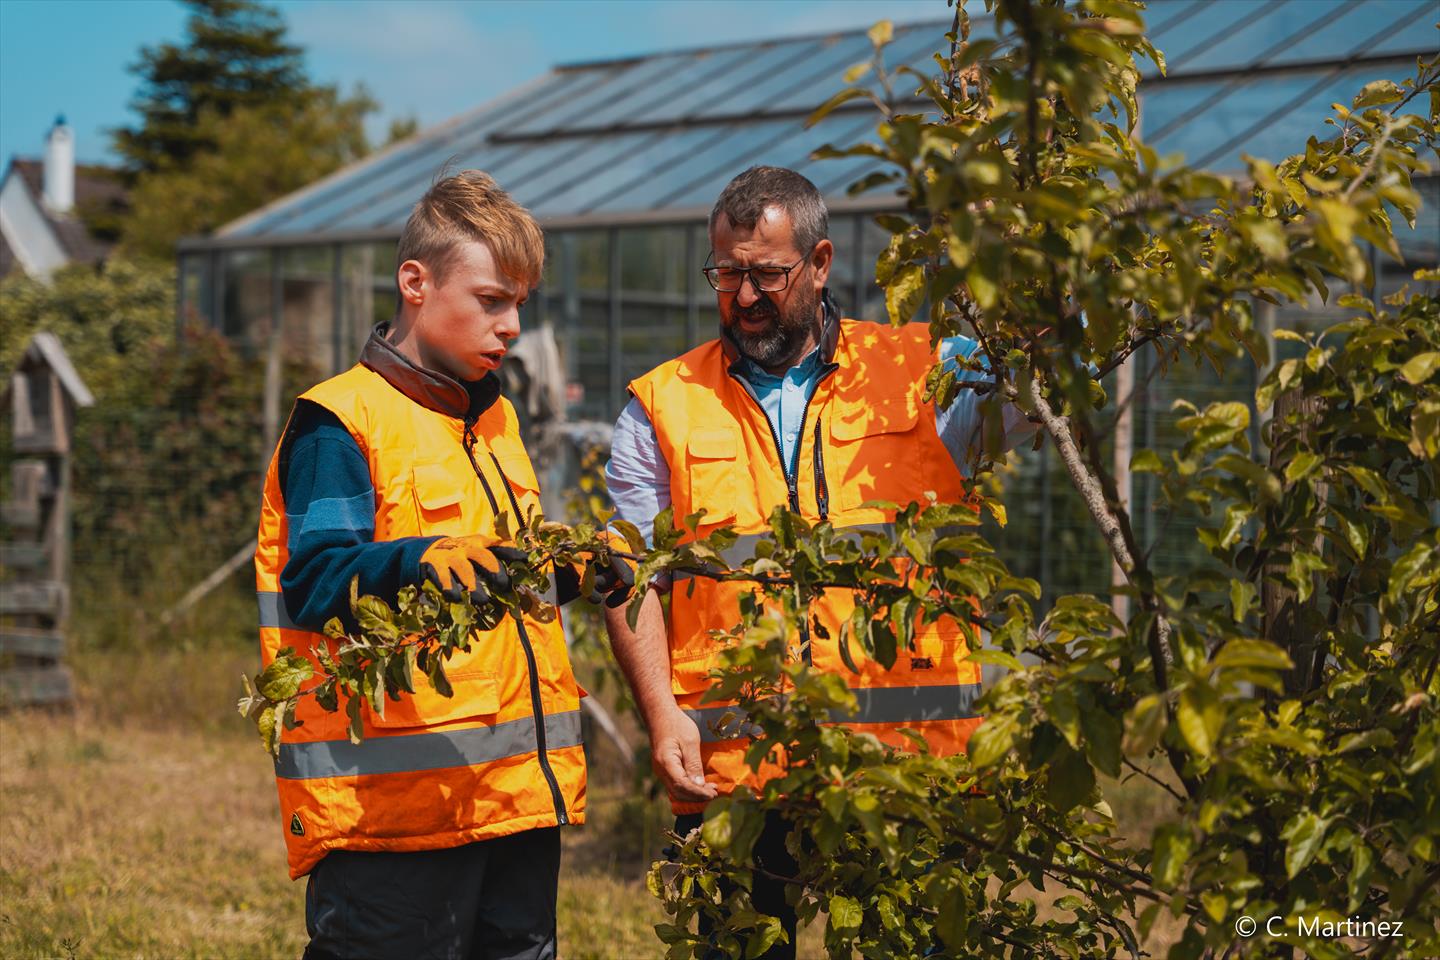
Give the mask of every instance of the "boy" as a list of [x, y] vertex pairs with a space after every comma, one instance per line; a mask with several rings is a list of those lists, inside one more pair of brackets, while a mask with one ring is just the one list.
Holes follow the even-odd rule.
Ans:
[[[539, 500], [536, 477], [494, 373], [519, 331], [518, 310], [541, 277], [544, 244], [536, 222], [483, 172], [469, 170], [437, 182], [415, 206], [398, 244], [398, 315], [374, 330], [355, 367], [307, 391], [297, 402], [267, 474], [256, 559], [264, 660], [286, 645], [307, 656], [331, 616], [350, 624], [349, 584], [358, 575], [360, 592], [393, 600], [399, 587], [431, 579], [456, 601], [467, 592], [478, 602], [509, 585], [503, 561], [521, 556], [499, 540], [498, 516], [510, 513], [511, 530]], [[560, 825], [583, 822], [585, 775], [578, 697], [559, 622], [508, 617], [446, 663], [454, 695], [442, 698], [423, 682], [379, 716], [363, 706], [364, 741], [350, 744], [344, 711], [326, 713], [307, 697], [296, 711], [304, 726], [283, 732], [276, 773], [291, 876], [307, 875], [307, 958], [452, 956], [523, 960], [554, 957]]]

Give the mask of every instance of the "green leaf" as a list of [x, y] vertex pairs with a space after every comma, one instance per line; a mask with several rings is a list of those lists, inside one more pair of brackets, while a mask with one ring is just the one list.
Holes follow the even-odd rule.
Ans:
[[1394, 745], [1395, 739], [1391, 732], [1383, 728], [1376, 728], [1369, 730], [1349, 734], [1341, 738], [1334, 752], [1339, 755], [1357, 750], [1371, 750], [1387, 748]]
[[1282, 838], [1287, 841], [1285, 860], [1287, 877], [1292, 879], [1312, 861], [1321, 846], [1330, 822], [1329, 818], [1322, 818], [1312, 811], [1304, 811], [1293, 818], [1282, 832]]
[[1243, 623], [1248, 612], [1258, 593], [1256, 587], [1251, 583], [1232, 578], [1230, 582], [1230, 595], [1232, 611], [1232, 618], [1235, 623]]
[[1120, 773], [1122, 731], [1120, 722], [1111, 713], [1101, 708], [1090, 708], [1081, 712], [1081, 724], [1085, 739], [1086, 754], [1097, 769], [1111, 777], [1118, 777]]
[[1417, 355], [1411, 358], [1400, 367], [1399, 373], [1404, 380], [1413, 385], [1419, 385], [1427, 381], [1440, 367], [1440, 351], [1429, 351]]
[[1293, 668], [1292, 660], [1280, 647], [1266, 641], [1242, 638], [1237, 638], [1229, 641], [1218, 651], [1212, 662], [1212, 666], [1217, 669], [1254, 668], [1277, 670], [1285, 670]]
[[643, 555], [646, 551], [646, 545], [642, 534], [634, 524], [617, 517], [609, 520], [609, 525], [624, 538], [632, 553]]
[[879, 48], [892, 42], [894, 31], [893, 22], [889, 20], [881, 20], [876, 23], [867, 31], [867, 35], [874, 47]]
[[1213, 689], [1196, 680], [1181, 693], [1176, 712], [1176, 718], [1182, 737], [1195, 753], [1207, 758], [1213, 755], [1224, 721], [1224, 709]]
[[1005, 651], [992, 648], [973, 650], [968, 653], [965, 659], [972, 662], [1003, 667], [1010, 670], [1019, 671], [1024, 669], [1023, 663], [1015, 656]]
[[748, 939], [745, 952], [746, 960], [755, 960], [760, 957], [785, 936], [782, 924], [779, 918], [768, 916], [760, 920], [755, 931]]
[[901, 266], [886, 288], [886, 308], [891, 323], [898, 326], [909, 321], [915, 312], [924, 293], [924, 270], [920, 265], [911, 263]]
[[1156, 830], [1153, 848], [1152, 872], [1158, 885], [1162, 888], [1173, 888], [1180, 879], [1184, 868], [1190, 857], [1194, 841], [1188, 827], [1183, 824], [1168, 824]]
[[1140, 449], [1133, 455], [1131, 463], [1131, 472], [1136, 473], [1161, 473], [1165, 472], [1164, 464], [1157, 452], [1151, 449]]
[[1355, 110], [1397, 102], [1403, 99], [1404, 91], [1392, 80], [1384, 79], [1370, 82], [1364, 85], [1359, 94], [1351, 101]]
[[1287, 483], [1292, 484], [1308, 476], [1316, 470], [1324, 460], [1321, 456], [1310, 451], [1300, 451], [1285, 468], [1285, 478]]
[[718, 812], [707, 816], [703, 822], [702, 831], [702, 837], [707, 845], [716, 850], [726, 850], [730, 845], [732, 840], [731, 817], [729, 809], [723, 809]]
[[1059, 756], [1050, 765], [1046, 797], [1058, 812], [1065, 813], [1087, 800], [1095, 785], [1094, 770], [1083, 754], [1062, 745]]
[[313, 675], [313, 666], [309, 660], [295, 654], [294, 648], [286, 647], [278, 650], [275, 658], [256, 679], [256, 687], [260, 694], [270, 701], [281, 701], [295, 696], [302, 684]]
[[1147, 755], [1159, 741], [1168, 722], [1163, 696], [1159, 694], [1149, 694], [1138, 700], [1126, 716], [1124, 724], [1125, 729], [1121, 748], [1126, 756], [1135, 757]]
[[840, 106], [852, 100], [865, 97], [867, 92], [862, 89], [848, 86], [829, 98], [809, 115], [805, 122], [805, 127], [811, 127], [818, 123]]
[[858, 931], [863, 921], [863, 912], [858, 901], [842, 894], [836, 894], [831, 897], [828, 903], [828, 913], [830, 929], [838, 933], [843, 934]]
[[977, 767], [982, 768], [992, 766], [1011, 751], [1013, 744], [1017, 721], [1013, 714], [1004, 713], [987, 717], [974, 732], [969, 741], [969, 750], [971, 762]]

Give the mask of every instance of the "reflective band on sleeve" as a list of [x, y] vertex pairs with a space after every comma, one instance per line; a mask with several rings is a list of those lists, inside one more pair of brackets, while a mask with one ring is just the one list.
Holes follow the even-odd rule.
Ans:
[[[914, 723], [976, 718], [974, 705], [983, 691], [980, 684], [920, 686], [852, 689], [857, 701], [857, 712], [851, 716], [832, 710], [830, 721], [854, 724], [875, 723]], [[699, 726], [702, 742], [714, 742], [756, 736], [759, 732], [754, 725], [747, 723], [740, 708], [735, 705], [684, 710]]]
[[292, 621], [285, 607], [280, 592], [258, 591], [259, 628], [303, 629]]
[[[391, 736], [373, 736], [356, 745], [347, 740], [281, 744], [276, 766], [276, 777], [293, 780], [400, 773], [468, 766], [536, 752], [537, 746], [534, 718], [526, 717], [489, 726], [450, 731]], [[580, 711], [545, 716], [545, 733], [549, 750], [555, 750], [582, 744]]]
[[[738, 568], [747, 560], [753, 558], [755, 547], [761, 540], [772, 536], [768, 530], [759, 534], [741, 534], [732, 545], [720, 552], [722, 558], [730, 568]], [[893, 540], [895, 535], [895, 526], [890, 523], [856, 524], [836, 531], [845, 538], [853, 539], [857, 546], [863, 533], [874, 533]], [[674, 580], [684, 580], [693, 576], [688, 572], [676, 571], [673, 575]]]

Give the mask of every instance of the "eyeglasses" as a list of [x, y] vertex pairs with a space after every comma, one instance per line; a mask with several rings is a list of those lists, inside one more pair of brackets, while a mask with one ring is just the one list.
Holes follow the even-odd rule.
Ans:
[[[733, 267], [705, 266], [702, 271], [713, 289], [719, 292], [736, 292], [740, 290], [747, 276], [756, 292], [779, 292], [787, 288], [791, 271], [803, 265], [814, 250], [813, 246], [800, 260], [789, 266], [761, 266], [745, 268]], [[707, 264], [713, 256], [713, 252], [707, 256]]]

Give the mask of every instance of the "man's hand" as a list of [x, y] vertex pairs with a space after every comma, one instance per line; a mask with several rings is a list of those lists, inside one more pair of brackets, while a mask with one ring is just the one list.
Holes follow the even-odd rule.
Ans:
[[433, 543], [421, 556], [420, 569], [423, 578], [435, 583], [448, 601], [459, 602], [467, 593], [474, 604], [480, 605], [489, 602], [492, 592], [510, 589], [511, 582], [505, 563], [525, 561], [528, 555], [512, 546], [498, 545], [491, 539], [477, 535], [463, 537], [443, 538]]
[[662, 712], [650, 722], [650, 733], [653, 765], [673, 800], [692, 803], [705, 802], [715, 798], [719, 792], [715, 786], [704, 779], [700, 754], [700, 731], [694, 720], [677, 706]]

